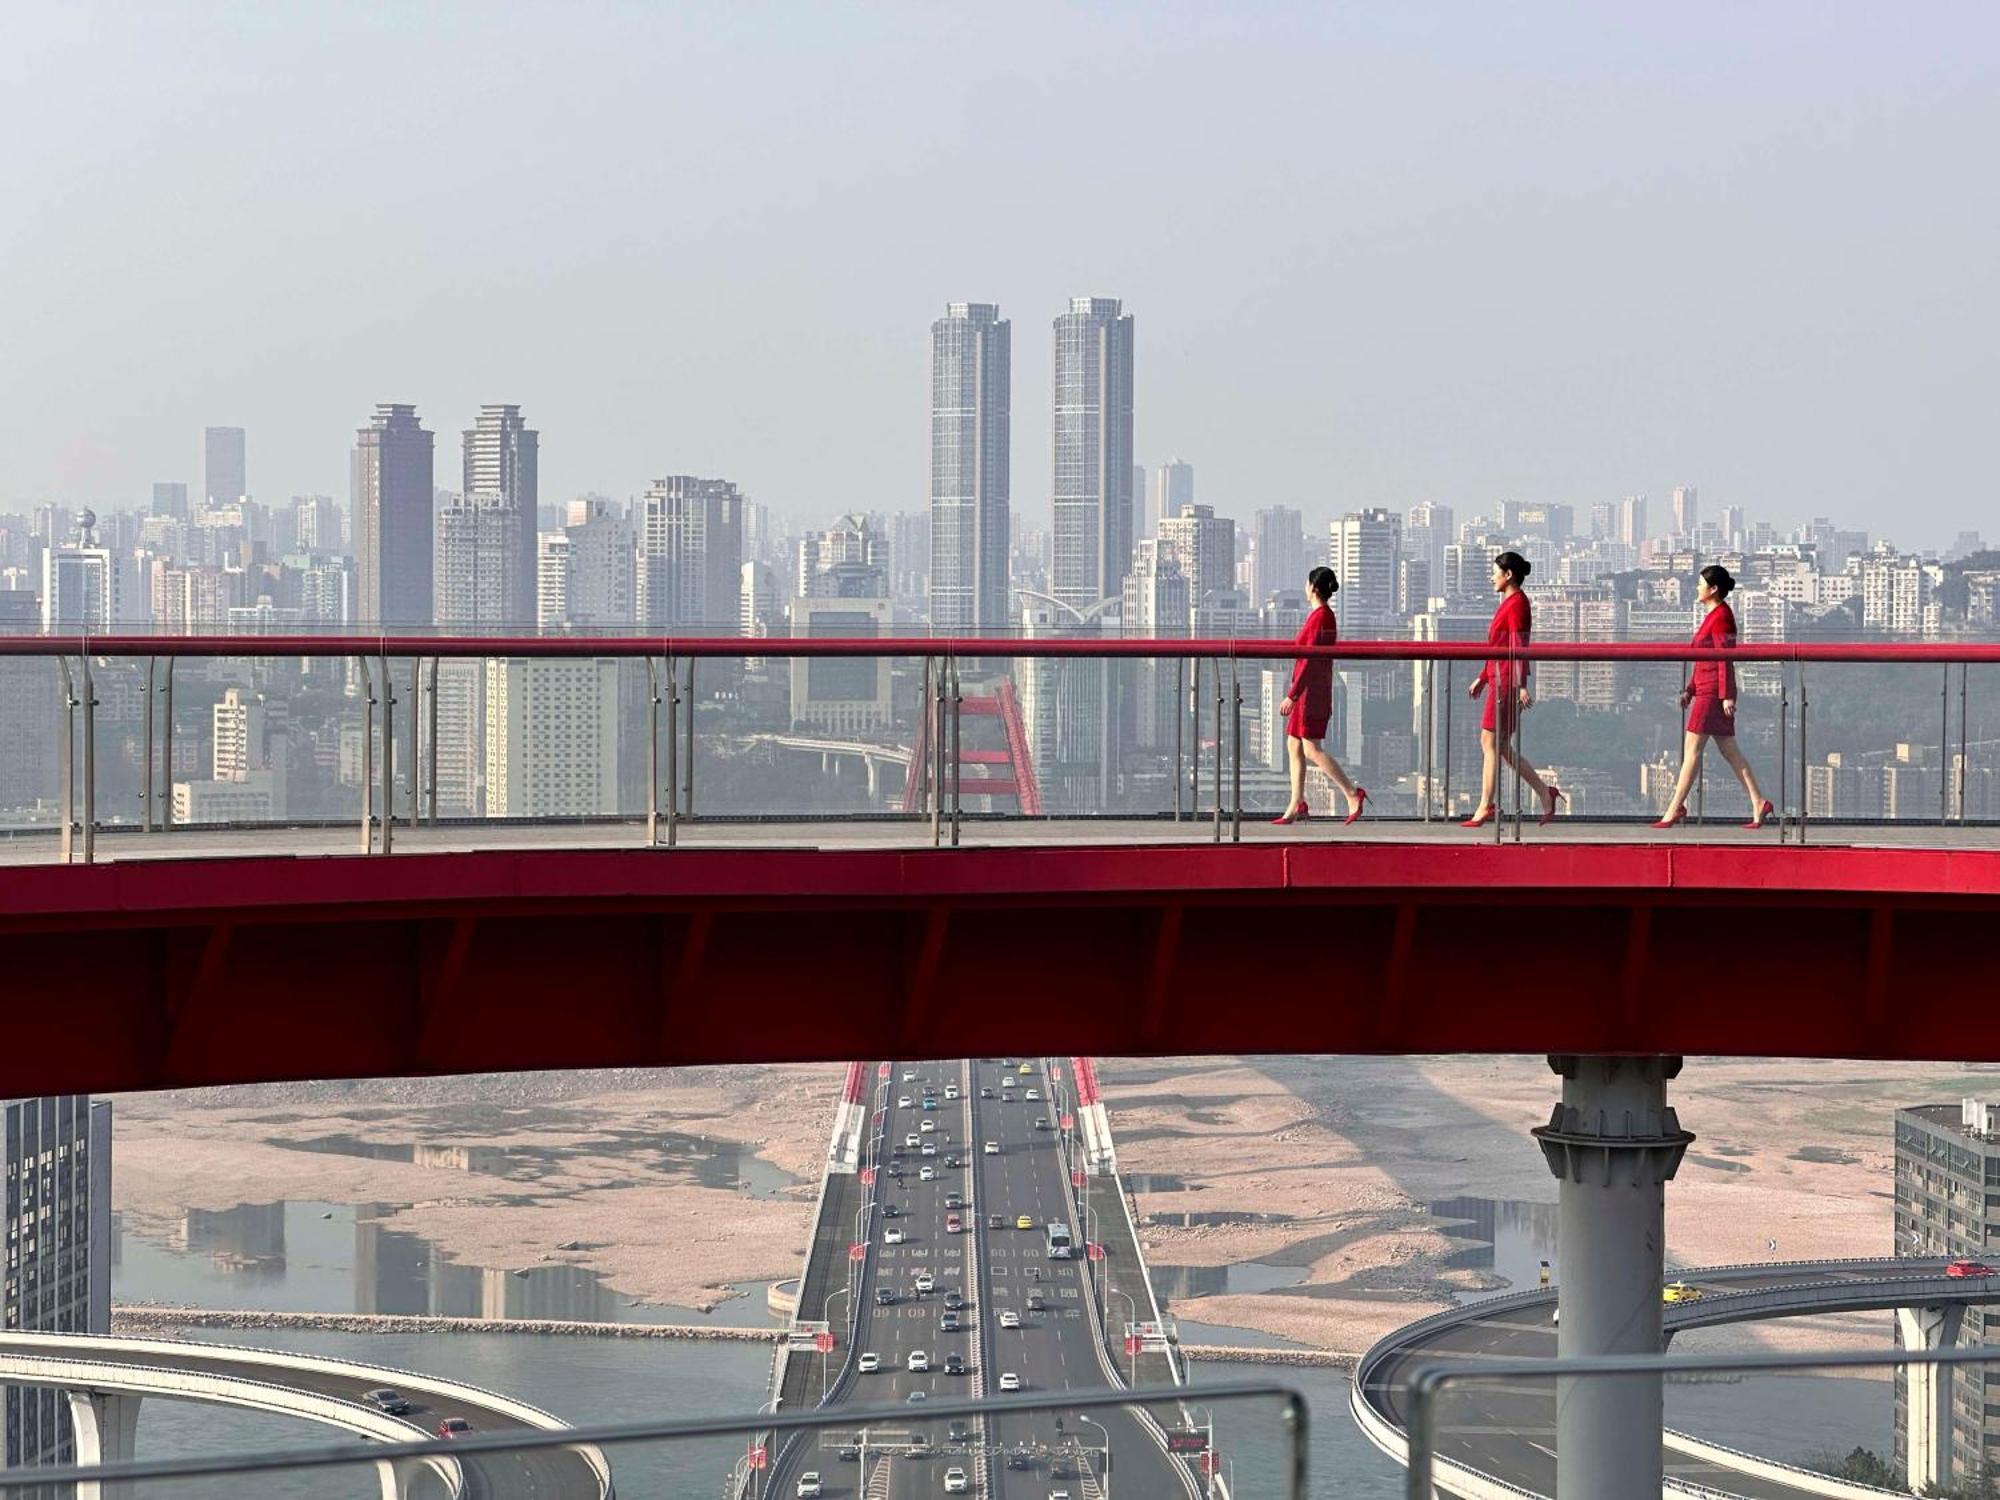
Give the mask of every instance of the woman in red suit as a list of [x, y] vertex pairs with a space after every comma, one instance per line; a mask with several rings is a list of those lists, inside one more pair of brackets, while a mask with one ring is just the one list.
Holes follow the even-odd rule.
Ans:
[[[1368, 795], [1321, 746], [1332, 711], [1333, 660], [1328, 657], [1300, 657], [1278, 710], [1286, 715], [1287, 755], [1290, 780], [1290, 798], [1286, 813], [1272, 821], [1281, 826], [1305, 820], [1310, 816], [1304, 793], [1305, 762], [1310, 758], [1348, 798], [1349, 812], [1344, 822], [1351, 824], [1361, 816]], [[1329, 603], [1339, 584], [1330, 568], [1318, 567], [1308, 577], [1308, 593], [1314, 604], [1294, 642], [1300, 646], [1332, 645], [1337, 639], [1337, 622]]]
[[[1681, 695], [1681, 705], [1689, 711], [1685, 726], [1683, 763], [1669, 807], [1654, 828], [1669, 828], [1685, 820], [1687, 799], [1698, 773], [1707, 742], [1712, 738], [1749, 796], [1753, 818], [1741, 826], [1751, 829], [1763, 828], [1776, 811], [1761, 791], [1752, 768], [1736, 743], [1734, 721], [1737, 693], [1732, 664], [1725, 659], [1697, 661]], [[1732, 575], [1719, 564], [1701, 569], [1697, 600], [1707, 609], [1690, 643], [1695, 646], [1728, 649], [1736, 645], [1736, 621], [1726, 599], [1736, 586]]]
[[[1483, 760], [1481, 799], [1477, 810], [1460, 826], [1476, 829], [1494, 816], [1499, 764], [1504, 760], [1543, 805], [1539, 823], [1551, 822], [1562, 791], [1544, 782], [1533, 766], [1520, 757], [1518, 749], [1519, 714], [1532, 704], [1528, 682], [1530, 663], [1525, 659], [1488, 660], [1479, 676], [1468, 686], [1468, 696], [1487, 695], [1480, 728]], [[1500, 553], [1493, 564], [1492, 587], [1501, 598], [1489, 627], [1488, 645], [1527, 646], [1531, 638], [1532, 611], [1523, 587], [1532, 565], [1516, 551]]]

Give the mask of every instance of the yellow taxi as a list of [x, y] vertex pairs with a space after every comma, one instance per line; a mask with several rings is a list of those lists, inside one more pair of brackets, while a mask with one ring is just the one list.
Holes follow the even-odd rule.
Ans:
[[1019, 1216], [1016, 1221], [1016, 1227], [1020, 1230], [1029, 1230], [1034, 1228], [1034, 1220], [1029, 1216], [1024, 1214]]
[[1703, 1293], [1699, 1288], [1691, 1286], [1682, 1281], [1677, 1281], [1663, 1286], [1662, 1295], [1663, 1304], [1689, 1303], [1701, 1300]]
[[1026, 1062], [1023, 1062], [1018, 1065], [1017, 1072], [1019, 1076], [1027, 1076], [1032, 1072], [1030, 1064]]

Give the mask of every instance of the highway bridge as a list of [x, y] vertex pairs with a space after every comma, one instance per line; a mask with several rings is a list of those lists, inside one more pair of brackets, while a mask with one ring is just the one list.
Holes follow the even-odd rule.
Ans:
[[[565, 1430], [568, 1424], [529, 1404], [456, 1381], [331, 1358], [202, 1342], [20, 1332], [0, 1331], [0, 1384], [51, 1386], [66, 1392], [75, 1426], [79, 1464], [115, 1463], [132, 1459], [139, 1407], [146, 1398], [223, 1405], [293, 1417], [378, 1443], [405, 1444], [430, 1437], [444, 1418], [463, 1417], [479, 1435]], [[377, 1465], [383, 1500], [411, 1500], [425, 1472], [437, 1475], [452, 1500], [612, 1500], [614, 1489], [608, 1460], [596, 1447], [578, 1447]], [[408, 1400], [408, 1410], [390, 1414], [370, 1398], [371, 1391], [392, 1388]]]
[[[2000, 1303], [2000, 1277], [1949, 1278], [1943, 1259], [1887, 1258], [1724, 1266], [1675, 1273], [1698, 1297], [1661, 1306], [1666, 1341], [1681, 1330], [1777, 1318], [1881, 1310], [1895, 1310], [1905, 1324], [1905, 1347], [1939, 1347], [1964, 1306]], [[1374, 1345], [1357, 1365], [1351, 1411], [1365, 1434], [1398, 1462], [1407, 1459], [1407, 1391], [1411, 1375], [1426, 1365], [1554, 1356], [1559, 1332], [1559, 1287], [1482, 1299], [1401, 1328]], [[1440, 1484], [1462, 1500], [1556, 1494], [1555, 1382], [1544, 1380], [1524, 1384], [1468, 1385], [1452, 1397], [1439, 1434]], [[1797, 1500], [1841, 1492], [1834, 1482], [1759, 1456], [1732, 1452], [1691, 1434], [1666, 1431], [1664, 1464], [1669, 1492], [1726, 1494], [1752, 1500]], [[1927, 1380], [1914, 1371], [1908, 1413], [1913, 1489], [1935, 1482], [1939, 1434], [1949, 1432], [1949, 1380]]]

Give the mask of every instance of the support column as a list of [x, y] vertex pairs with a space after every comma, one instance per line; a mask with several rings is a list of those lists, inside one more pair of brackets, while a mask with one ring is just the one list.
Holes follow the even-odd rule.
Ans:
[[380, 1500], [409, 1500], [417, 1491], [418, 1480], [428, 1471], [436, 1474], [446, 1494], [458, 1488], [457, 1460], [375, 1460], [379, 1486]]
[[[1949, 1366], [1913, 1365], [1906, 1367], [1906, 1424], [1903, 1436], [1907, 1462], [1906, 1482], [1911, 1490], [1920, 1494], [1952, 1481], [1952, 1371]], [[1964, 1313], [1963, 1305], [1897, 1308], [1896, 1313], [1900, 1345], [1907, 1351], [1932, 1351], [1956, 1345]]]
[[[1659, 1353], [1662, 1348], [1664, 1189], [1692, 1139], [1665, 1102], [1665, 1082], [1679, 1073], [1682, 1059], [1554, 1056], [1549, 1065], [1563, 1077], [1562, 1099], [1547, 1125], [1533, 1131], [1560, 1183], [1558, 1237], [1559, 1302], [1558, 1357]], [[1557, 1381], [1557, 1500], [1656, 1500], [1662, 1491], [1663, 1390], [1660, 1376], [1565, 1377]]]
[[[74, 1433], [76, 1461], [80, 1466], [128, 1462], [135, 1456], [136, 1425], [142, 1398], [136, 1394], [108, 1393], [85, 1390], [65, 1390]], [[126, 1491], [126, 1485], [81, 1481], [75, 1487], [75, 1500], [114, 1500]]]

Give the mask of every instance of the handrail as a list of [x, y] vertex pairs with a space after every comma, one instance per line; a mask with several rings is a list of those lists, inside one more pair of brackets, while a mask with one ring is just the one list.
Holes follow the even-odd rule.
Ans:
[[1448, 661], [1650, 662], [2000, 664], [2000, 641], [1743, 643], [1725, 648], [1663, 642], [1544, 642], [1500, 646], [1479, 641], [1349, 640], [1307, 647], [1280, 638], [949, 638], [914, 635], [852, 638], [625, 635], [451, 636], [402, 631], [394, 634], [263, 634], [243, 635], [61, 634], [0, 636], [0, 657], [315, 657], [360, 656], [479, 658], [695, 657], [704, 658], [874, 657], [942, 654], [983, 659], [1119, 659], [1164, 660], [1192, 657], [1245, 660]]

